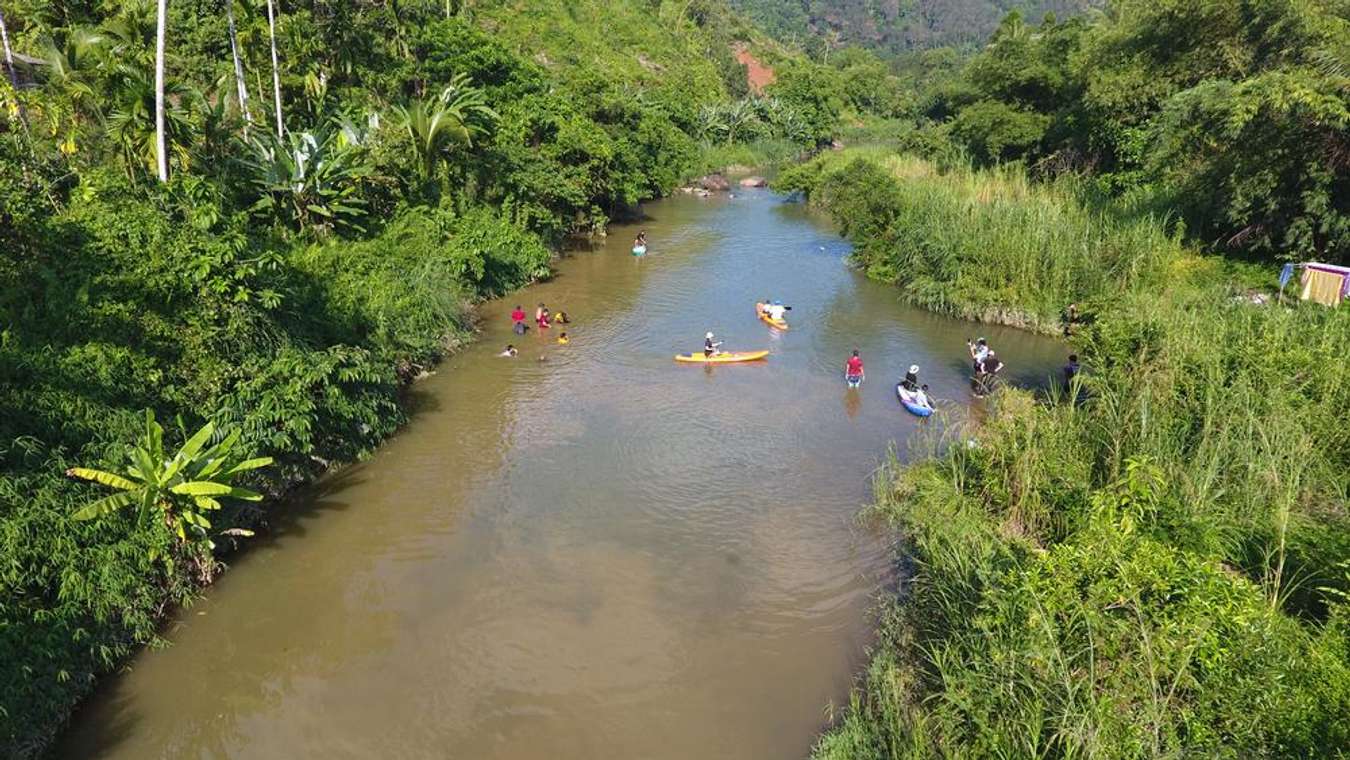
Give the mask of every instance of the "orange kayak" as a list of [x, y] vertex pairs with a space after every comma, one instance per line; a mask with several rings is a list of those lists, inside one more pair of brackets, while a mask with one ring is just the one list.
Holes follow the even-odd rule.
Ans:
[[786, 320], [773, 318], [761, 309], [762, 304], [756, 303], [756, 315], [764, 322], [777, 329], [784, 330], [788, 330], [789, 326]]
[[724, 352], [708, 357], [702, 353], [686, 354], [677, 354], [674, 361], [686, 363], [699, 363], [708, 364], [745, 362], [761, 360], [767, 357], [771, 353], [767, 350], [759, 351], [737, 352]]

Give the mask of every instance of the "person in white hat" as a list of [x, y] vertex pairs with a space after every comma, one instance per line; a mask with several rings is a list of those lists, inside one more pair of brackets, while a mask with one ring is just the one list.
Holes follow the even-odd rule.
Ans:
[[918, 365], [911, 365], [901, 385], [905, 390], [912, 392], [919, 390], [918, 374], [920, 369]]
[[715, 355], [722, 344], [719, 342], [714, 342], [714, 333], [710, 331], [706, 333], [705, 338], [704, 351], [705, 357], [710, 358]]

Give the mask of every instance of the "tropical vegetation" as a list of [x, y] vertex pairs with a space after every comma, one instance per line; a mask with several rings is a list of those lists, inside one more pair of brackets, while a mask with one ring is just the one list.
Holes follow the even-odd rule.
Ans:
[[640, 201], [668, 192], [730, 151], [798, 155], [829, 139], [840, 113], [811, 85], [752, 94], [736, 50], [752, 50], [785, 66], [799, 60], [716, 2], [435, 0], [404, 3], [249, 0], [86, 2], [0, 0], [4, 76], [0, 86], [0, 677], [0, 756], [29, 757], [41, 750], [80, 695], [154, 634], [166, 611], [186, 602], [220, 570], [221, 557], [267, 519], [268, 497], [369, 452], [404, 421], [399, 388], [472, 334], [472, 303], [548, 276], [554, 253], [572, 236], [597, 234]]
[[899, 298], [941, 312], [1067, 334], [1087, 371], [1037, 392], [1002, 389], [978, 421], [955, 421], [906, 465], [894, 460], [877, 478], [875, 504], [865, 514], [904, 535], [900, 593], [882, 603], [881, 632], [870, 665], [839, 720], [814, 749], [816, 758], [971, 757], [1344, 757], [1350, 708], [1350, 446], [1342, 412], [1350, 396], [1337, 348], [1350, 340], [1350, 311], [1277, 300], [1273, 281], [1283, 260], [1347, 260], [1345, 129], [1345, 9], [1334, 3], [1137, 3], [1121, 0], [1102, 20], [1052, 20], [1034, 29], [1011, 15], [969, 63], [926, 83], [913, 124], [880, 146], [828, 155], [782, 173], [777, 184], [826, 209], [855, 244], [854, 262], [869, 276], [896, 285]]

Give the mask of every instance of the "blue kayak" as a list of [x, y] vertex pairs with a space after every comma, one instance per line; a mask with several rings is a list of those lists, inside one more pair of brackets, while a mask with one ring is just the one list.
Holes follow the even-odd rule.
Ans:
[[931, 407], [917, 403], [914, 394], [904, 389], [903, 386], [898, 384], [895, 389], [900, 402], [908, 412], [919, 417], [928, 417], [934, 412]]

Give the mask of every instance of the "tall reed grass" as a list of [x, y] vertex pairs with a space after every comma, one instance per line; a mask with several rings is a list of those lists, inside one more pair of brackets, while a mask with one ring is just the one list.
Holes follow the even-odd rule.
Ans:
[[[1081, 383], [1040, 398], [1015, 390], [1000, 392], [983, 423], [953, 428], [925, 461], [883, 472], [872, 513], [903, 531], [916, 571], [897, 600], [886, 602], [872, 664], [841, 720], [816, 747], [816, 758], [949, 757], [1344, 757], [1350, 743], [1350, 624], [1345, 567], [1350, 553], [1350, 386], [1343, 356], [1350, 339], [1350, 310], [1254, 305], [1242, 297], [1226, 263], [1187, 252], [1152, 219], [1134, 219], [1077, 199], [1068, 185], [1037, 188], [1009, 172], [939, 174], [910, 159], [873, 158], [821, 170], [812, 195], [835, 210], [864, 209], [841, 220], [863, 248], [858, 259], [873, 274], [897, 281], [908, 299], [958, 314], [979, 315], [988, 302], [962, 288], [973, 281], [991, 289], [1001, 273], [1005, 306], [1045, 317], [1053, 304], [1077, 300], [1091, 319], [1073, 336], [1090, 369]], [[1040, 222], [1041, 230], [1018, 232], [1017, 219]], [[895, 180], [880, 196], [871, 177]], [[918, 253], [896, 252], [896, 240]]]
[[830, 211], [843, 232], [856, 242], [854, 261], [872, 278], [896, 284], [907, 301], [938, 312], [1054, 333], [1061, 328], [1061, 318], [1070, 303], [1087, 308], [1116, 291], [1122, 280], [1156, 286], [1166, 274], [1165, 263], [1182, 257], [1180, 240], [1154, 218], [1124, 218], [1079, 200], [1079, 189], [1070, 178], [1051, 185], [1033, 184], [1017, 169], [974, 170], [962, 167], [943, 173], [926, 161], [872, 147], [827, 154], [812, 163], [785, 173], [778, 183], [782, 189], [803, 191]]

